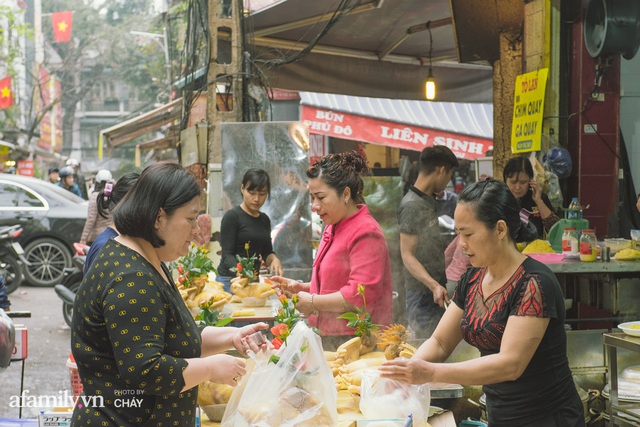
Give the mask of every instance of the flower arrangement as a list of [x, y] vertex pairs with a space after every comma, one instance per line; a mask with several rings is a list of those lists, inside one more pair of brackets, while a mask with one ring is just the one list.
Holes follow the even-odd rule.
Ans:
[[371, 316], [366, 310], [365, 286], [361, 284], [358, 284], [357, 291], [359, 295], [361, 295], [363, 302], [363, 306], [362, 308], [355, 306], [353, 312], [346, 312], [336, 317], [347, 320], [347, 327], [355, 328], [354, 335], [362, 338], [363, 344], [377, 340], [377, 332], [379, 328], [379, 325], [373, 323]]
[[286, 295], [282, 294], [278, 298], [282, 306], [278, 310], [274, 319], [275, 326], [271, 327], [271, 332], [275, 338], [272, 341], [273, 346], [278, 349], [284, 344], [291, 331], [295, 325], [300, 319], [300, 314], [296, 311], [295, 306], [298, 301], [298, 296], [294, 294], [290, 300]]
[[242, 277], [245, 277], [252, 281], [256, 278], [255, 265], [257, 258], [255, 253], [250, 256], [249, 254], [250, 242], [246, 242], [244, 246], [247, 256], [243, 257], [237, 254], [235, 255], [237, 262], [236, 267], [230, 269], [238, 274]]
[[189, 249], [188, 254], [177, 260], [178, 283], [185, 288], [197, 285], [192, 281], [201, 276], [206, 275], [210, 272], [218, 273], [213, 264], [213, 262], [208, 256], [209, 250], [202, 246], [192, 243]]
[[[295, 294], [289, 299], [285, 294], [281, 294], [278, 298], [282, 306], [278, 310], [274, 319], [275, 326], [270, 329], [271, 332], [274, 337], [271, 342], [276, 351], [286, 344], [287, 339], [297, 323], [302, 320], [300, 313], [296, 311], [295, 307], [299, 300], [297, 295]], [[269, 362], [277, 364], [281, 358], [275, 354], [270, 357]], [[310, 328], [313, 332], [318, 334], [321, 332], [316, 328]], [[302, 353], [303, 353], [308, 345], [300, 349]]]
[[214, 297], [212, 297], [199, 303], [198, 306], [200, 310], [199, 313], [195, 318], [197, 325], [202, 326], [213, 326], [220, 327], [225, 326], [231, 322], [233, 318], [228, 316], [226, 317], [221, 317], [220, 311], [216, 309], [211, 309], [214, 302]]

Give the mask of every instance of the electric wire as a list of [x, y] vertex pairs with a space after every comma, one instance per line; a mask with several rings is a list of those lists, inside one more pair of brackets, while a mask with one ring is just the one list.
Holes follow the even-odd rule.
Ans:
[[341, 2], [333, 13], [331, 17], [323, 28], [309, 43], [306, 47], [292, 55], [281, 59], [260, 60], [255, 62], [262, 62], [273, 65], [278, 66], [286, 65], [292, 63], [297, 62], [301, 60], [310, 53], [317, 44], [329, 31], [333, 27], [356, 7], [361, 4], [361, 0], [341, 0]]

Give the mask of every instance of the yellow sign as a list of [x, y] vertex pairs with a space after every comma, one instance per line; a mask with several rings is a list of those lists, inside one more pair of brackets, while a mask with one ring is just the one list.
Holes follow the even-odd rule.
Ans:
[[514, 98], [514, 108], [512, 124], [511, 143], [511, 149], [513, 153], [521, 153], [535, 151], [539, 151], [541, 147], [542, 126], [544, 107], [545, 92], [548, 73], [548, 68], [544, 68], [536, 71], [517, 76], [516, 80]]

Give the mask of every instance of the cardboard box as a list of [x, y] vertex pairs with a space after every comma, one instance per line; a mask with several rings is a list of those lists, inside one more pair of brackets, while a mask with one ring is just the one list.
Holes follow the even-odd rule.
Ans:
[[15, 343], [14, 348], [11, 359], [12, 361], [23, 360], [27, 358], [28, 354], [28, 335], [27, 326], [20, 324], [15, 324]]
[[208, 163], [207, 152], [207, 147], [208, 127], [204, 124], [200, 124], [188, 128], [182, 131], [180, 135], [181, 155], [181, 166], [186, 167], [196, 164], [204, 164]]
[[70, 427], [71, 425], [72, 412], [64, 411], [47, 411], [39, 414], [38, 419], [39, 427]]

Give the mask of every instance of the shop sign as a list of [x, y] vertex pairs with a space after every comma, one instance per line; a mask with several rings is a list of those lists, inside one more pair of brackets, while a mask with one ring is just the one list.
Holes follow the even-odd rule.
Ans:
[[25, 176], [29, 176], [33, 177], [34, 175], [34, 165], [33, 160], [21, 160], [17, 161], [17, 174], [20, 175]]
[[476, 137], [393, 122], [379, 119], [328, 110], [302, 105], [301, 120], [308, 124], [310, 134], [318, 134], [398, 148], [419, 151], [427, 147], [437, 145], [444, 145], [450, 148], [458, 158], [473, 159], [485, 157], [486, 151], [493, 149], [493, 141], [489, 139]]
[[329, 154], [329, 144], [328, 137], [324, 135], [316, 134], [309, 134], [309, 155], [310, 165], [312, 165], [323, 157]]
[[538, 70], [517, 76], [516, 79], [514, 95], [514, 107], [512, 123], [511, 142], [511, 149], [513, 153], [521, 153], [541, 150], [542, 123], [543, 119], [545, 93], [548, 74], [548, 68]]
[[268, 91], [269, 99], [276, 101], [281, 101], [300, 100], [299, 92], [295, 91], [288, 91], [276, 89]]

